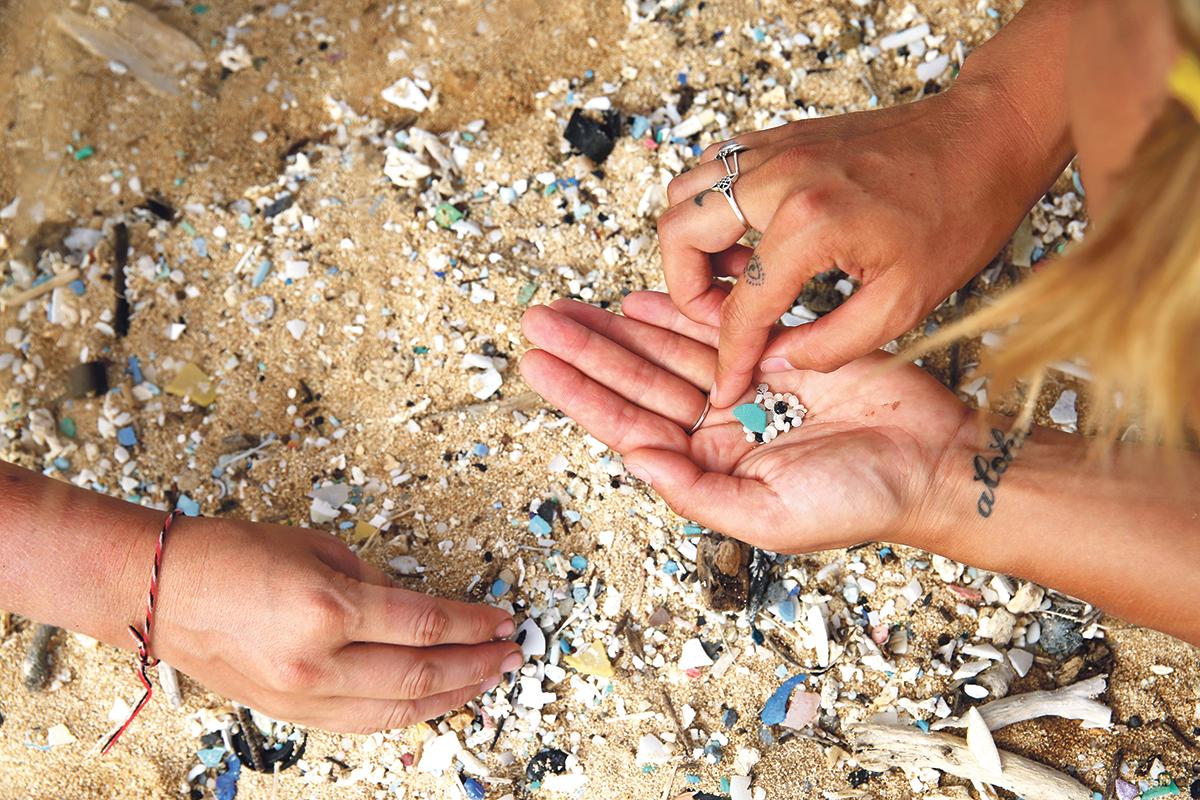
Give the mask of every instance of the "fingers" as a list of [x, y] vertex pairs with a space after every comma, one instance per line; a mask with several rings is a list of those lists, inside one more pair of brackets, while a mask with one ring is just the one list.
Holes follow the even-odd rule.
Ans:
[[[618, 315], [578, 301], [561, 299], [551, 303], [551, 309], [574, 320], [649, 362], [673, 373], [705, 393], [711, 386], [715, 370], [716, 352], [713, 347], [654, 325], [644, 323], [630, 317]], [[662, 294], [663, 300], [670, 305], [669, 296]], [[687, 319], [675, 311], [680, 318]]]
[[505, 641], [470, 646], [458, 645], [418, 648], [369, 643], [355, 643], [345, 646], [336, 654], [334, 662], [335, 673], [325, 691], [339, 695], [408, 700], [417, 700], [464, 688], [472, 688], [478, 693], [481, 683], [491, 678], [516, 671], [524, 663], [520, 648], [514, 643]]
[[[682, 202], [694, 199], [697, 194], [707, 191], [728, 173], [724, 162], [710, 159], [676, 176], [668, 185], [668, 203], [672, 206]], [[739, 152], [736, 156], [738, 172], [743, 175], [762, 165], [777, 151], [772, 148], [759, 149]], [[729, 169], [734, 167], [734, 156], [729, 157]]]
[[621, 454], [644, 446], [683, 451], [688, 447], [688, 436], [680, 426], [629, 401], [548, 352], [532, 349], [525, 354], [520, 363], [521, 372], [527, 383], [540, 395], [574, 419], [596, 438]]
[[[717, 324], [725, 290], [713, 285], [714, 266], [710, 256], [731, 249], [745, 235], [746, 229], [738, 220], [726, 198], [720, 192], [706, 191], [697, 194], [692, 201], [682, 202], [668, 209], [659, 219], [658, 228], [666, 284], [673, 300], [685, 315], [698, 322]], [[739, 208], [753, 229], [766, 230], [786, 189], [784, 181], [773, 180], [771, 171], [764, 168], [745, 174], [733, 184], [731, 191]]]
[[[536, 306], [528, 310], [522, 319], [523, 331], [529, 340], [544, 351], [551, 354], [637, 406], [666, 418], [681, 426], [690, 426], [704, 406], [704, 395], [692, 384], [672, 373], [659, 367], [568, 316], [544, 306]], [[664, 338], [677, 339], [674, 334], [645, 330], [644, 334], [655, 338], [655, 342], [647, 342], [651, 347], [664, 346]], [[697, 354], [681, 348], [677, 354], [683, 359]], [[704, 360], [711, 370], [711, 359]]]
[[393, 587], [359, 583], [354, 589], [357, 611], [347, 632], [348, 641], [369, 642], [418, 647], [452, 644], [476, 644], [506, 638], [515, 628], [510, 615], [502, 609], [448, 600]]
[[323, 729], [341, 733], [371, 733], [402, 728], [439, 717], [448, 712], [462, 707], [487, 689], [483, 686], [475, 685], [416, 700], [391, 700], [350, 697], [333, 697], [329, 702], [327, 711], [312, 722], [307, 723]]
[[750, 152], [757, 148], [763, 148], [783, 141], [795, 135], [800, 122], [792, 122], [760, 130], [741, 133], [727, 140], [711, 144], [701, 153], [700, 162], [705, 163], [714, 160], [720, 149], [729, 144], [736, 142], [748, 148]]
[[817, 273], [833, 265], [825, 250], [824, 233], [828, 223], [818, 221], [801, 195], [781, 208], [772, 227], [767, 230], [743, 275], [722, 306], [720, 318], [720, 341], [716, 379], [712, 402], [716, 407], [725, 407], [733, 403], [748, 387], [774, 327], [782, 314], [791, 307], [804, 284]]
[[622, 302], [622, 311], [629, 318], [641, 321], [653, 326], [673, 331], [715, 349], [718, 345], [720, 328], [693, 321], [682, 314], [666, 293], [651, 291], [640, 291], [629, 294]]
[[909, 302], [902, 276], [895, 273], [886, 273], [878, 279], [863, 286], [834, 311], [811, 323], [788, 330], [774, 339], [764, 351], [760, 369], [765, 373], [796, 369], [831, 372], [856, 359], [872, 352], [911, 328], [924, 312]]
[[772, 519], [781, 507], [779, 499], [772, 490], [758, 480], [716, 472], [706, 472], [689, 458], [681, 453], [646, 448], [624, 454], [626, 470], [649, 483], [677, 513], [713, 529], [744, 539], [748, 538], [758, 528], [769, 530]]

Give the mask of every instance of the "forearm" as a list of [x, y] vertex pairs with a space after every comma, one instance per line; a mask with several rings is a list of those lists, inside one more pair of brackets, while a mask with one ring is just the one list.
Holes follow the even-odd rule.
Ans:
[[1146, 445], [1118, 444], [1098, 457], [1083, 437], [1038, 428], [1004, 464], [995, 461], [1005, 457], [988, 431], [1009, 432], [1013, 421], [1002, 416], [976, 416], [966, 425], [942, 461], [925, 528], [927, 549], [958, 560], [1031, 580], [1085, 600], [1118, 617], [1162, 630], [1190, 642], [1200, 644], [1200, 605], [1185, 600], [1200, 597], [1200, 455], [1179, 452], [1178, 464], [1168, 464], [1164, 451]]
[[1072, 24], [1081, 0], [1030, 0], [1002, 31], [970, 54], [949, 93], [969, 104], [977, 104], [982, 125], [972, 127], [981, 144], [980, 165], [994, 185], [994, 197], [1004, 197], [1021, 217], [1041, 197], [1061, 172], [1073, 154], [1069, 125], [1066, 81], [1068, 49]]
[[157, 528], [162, 522], [162, 513], [94, 493], [0, 461], [0, 607], [36, 620], [84, 633], [111, 644], [129, 649], [133, 643], [125, 628], [142, 614]]

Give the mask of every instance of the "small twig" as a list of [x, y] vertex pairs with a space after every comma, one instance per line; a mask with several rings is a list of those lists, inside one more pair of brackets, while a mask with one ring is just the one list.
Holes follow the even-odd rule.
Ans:
[[[1045, 691], [1034, 691], [998, 699], [978, 708], [990, 730], [996, 730], [1019, 722], [1046, 716], [1056, 716], [1068, 719], [1077, 719], [1092, 727], [1108, 727], [1111, 723], [1111, 709], [1094, 699], [1105, 691], [1107, 675], [1100, 675], [1055, 690]], [[933, 723], [932, 730], [966, 727], [966, 721], [958, 718], [950, 718]]]
[[30, 289], [12, 295], [8, 297], [0, 297], [0, 311], [11, 306], [16, 307], [35, 299], [59, 287], [64, 286], [81, 277], [81, 271], [77, 268], [71, 268], [55, 275]]

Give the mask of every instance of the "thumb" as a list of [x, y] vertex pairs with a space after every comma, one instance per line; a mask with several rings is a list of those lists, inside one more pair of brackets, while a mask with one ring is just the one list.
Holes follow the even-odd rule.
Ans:
[[625, 456], [625, 467], [631, 474], [649, 484], [676, 513], [710, 528], [738, 538], [747, 538], [759, 532], [751, 521], [771, 518], [780, 501], [775, 493], [763, 483], [755, 479], [737, 477], [724, 473], [704, 471], [689, 456], [673, 451], [645, 448], [633, 451]]
[[759, 367], [766, 374], [792, 370], [814, 370], [820, 372], [831, 372], [862, 356], [872, 352], [910, 329], [917, 309], [904, 306], [903, 289], [889, 285], [891, 281], [880, 279], [864, 286], [833, 311], [811, 323], [788, 329], [776, 335], [764, 351]]

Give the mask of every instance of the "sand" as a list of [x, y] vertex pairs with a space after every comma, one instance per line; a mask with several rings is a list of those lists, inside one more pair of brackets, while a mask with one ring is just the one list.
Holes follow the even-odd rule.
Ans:
[[[684, 641], [701, 631], [692, 588], [647, 573], [642, 561], [664, 557], [663, 541], [678, 544], [681, 521], [642, 488], [612, 488], [579, 430], [536, 402], [523, 410], [533, 430], [507, 410], [473, 414], [452, 333], [470, 353], [490, 345], [510, 360], [500, 396], [514, 398], [524, 390], [513, 364], [526, 346], [519, 335], [520, 290], [534, 280], [536, 303], [590, 289], [587, 299], [617, 303], [626, 291], [662, 284], [654, 244], [608, 267], [604, 251], [613, 232], [597, 222], [597, 211], [611, 216], [624, 240], [653, 235], [653, 218], [637, 215], [645, 168], [666, 168], [641, 144], [625, 136], [599, 176], [561, 148], [561, 78], [578, 78], [577, 92], [594, 97], [605, 80], [619, 85], [612, 102], [627, 113], [651, 114], [687, 71], [699, 88], [738, 86], [742, 74], [787, 79], [787, 64], [766, 55], [741, 25], [798, 31], [815, 22], [836, 31], [861, 12], [848, 2], [705, 2], [632, 27], [621, 3], [298, 3], [278, 21], [259, 8], [239, 40], [260, 64], [225, 76], [216, 65], [225, 31], [251, 6], [215, 3], [204, 13], [167, 3], [153, 10], [203, 47], [209, 59], [181, 98], [159, 98], [72, 45], [48, 20], [67, 3], [13, 0], [0, 9], [0, 95], [5, 135], [0, 152], [0, 208], [15, 196], [41, 199], [47, 220], [94, 228], [154, 193], [178, 206], [204, 205], [187, 216], [206, 240], [212, 261], [198, 262], [190, 234], [144, 221], [130, 226], [135, 255], [159, 244], [184, 273], [182, 284], [130, 279], [138, 309], [130, 336], [115, 341], [91, 326], [112, 303], [107, 283], [91, 285], [79, 304], [86, 318], [68, 331], [10, 309], [0, 314], [0, 328], [26, 328], [41, 365], [27, 385], [0, 376], [6, 403], [51, 397], [59, 376], [88, 347], [118, 363], [135, 354], [161, 387], [179, 362], [195, 362], [220, 379], [220, 399], [207, 412], [164, 397], [160, 416], [139, 411], [138, 470], [154, 502], [185, 492], [205, 513], [305, 525], [313, 482], [354, 466], [384, 481], [395, 468], [419, 477], [386, 493], [401, 508], [415, 508], [422, 520], [397, 525], [362, 554], [379, 565], [407, 547], [429, 570], [404, 584], [457, 598], [495, 577], [483, 549], [515, 563], [523, 508], [554, 492], [586, 520], [557, 538], [556, 550], [587, 555], [593, 575], [618, 591], [635, 620], [665, 603], [674, 619], [654, 646], [673, 664]], [[577, 755], [589, 777], [586, 798], [668, 797], [687, 788], [685, 773], [700, 776], [699, 790], [716, 793], [738, 746], [761, 750], [754, 781], [771, 798], [915, 796], [903, 774], [877, 775], [855, 795], [844, 764], [829, 765], [821, 745], [804, 736], [765, 746], [755, 719], [782, 662], [771, 650], [752, 647], [733, 619], [707, 615], [704, 633], [744, 652], [721, 680], [690, 680], [672, 671], [631, 669], [628, 655], [616, 658], [615, 692], [628, 712], [652, 710], [654, 720], [612, 721], [613, 708], [564, 700], [552, 709], [558, 745]], [[181, 798], [199, 743], [187, 715], [224, 704], [185, 676], [182, 712], [157, 699], [109, 757], [90, 754], [115, 697], [136, 698], [129, 654], [64, 635], [55, 655], [62, 686], [36, 695], [22, 687], [19, 664], [34, 625], [18, 619], [0, 642], [0, 796], [19, 798]], [[270, 194], [291, 153], [332, 153], [326, 95], [395, 131], [413, 124], [440, 133], [487, 121], [471, 160], [486, 164], [486, 178], [504, 182], [545, 170], [576, 177], [594, 214], [566, 224], [559, 194], [542, 197], [540, 184], [511, 206], [487, 197], [471, 209], [500, 239], [468, 241], [426, 225], [426, 204], [384, 179], [382, 148], [362, 143], [335, 146], [355, 157], [337, 170], [316, 161], [298, 203], [321, 223], [310, 235], [278, 236], [240, 228], [232, 201]], [[1200, 674], [1194, 649], [1161, 634], [1105, 617], [1115, 719], [1176, 720], [1188, 744], [1161, 724], [1090, 732], [1069, 721], [1028, 722], [996, 734], [999, 745], [1067, 771], [1102, 792], [1118, 751], [1136, 768], [1158, 758], [1183, 786], [1191, 780]], [[797, 49], [801, 97], [770, 98], [733, 113], [732, 131], [755, 126], [756, 114], [797, 115], [796, 99], [824, 114], [866, 108], [871, 95], [854, 65], [820, 65], [814, 47]], [[646, 773], [633, 762], [638, 737], [670, 730], [663, 692], [675, 708], [694, 707], [699, 728], [719, 732], [722, 703], [741, 714], [720, 766], [689, 759]], [[311, 441], [340, 427], [347, 435], [329, 447], [277, 447], [233, 481], [230, 503], [207, 477], [231, 436], [298, 433]], [[243, 770], [239, 798], [371, 798], [380, 789], [333, 765], [345, 784], [304, 781], [301, 767], [268, 777]], [[934, 602], [903, 612], [913, 634], [903, 668], [923, 664], [941, 634], [974, 633], [937, 577], [922, 572]], [[998, 1], [995, 20], [967, 0], [921, 3], [936, 33], [974, 46], [995, 31], [1017, 4]], [[314, 275], [290, 288], [273, 281], [252, 292], [238, 248], [264, 244], [277, 263], [290, 238], [305, 243]], [[830, 561], [862, 558], [883, 599], [906, 583], [922, 554], [898, 548], [899, 561], [884, 566], [872, 546], [856, 553], [815, 553], [791, 564], [810, 575]], [[305, 764], [373, 765], [395, 741], [311, 732]], [[437, 108], [418, 116], [381, 102], [382, 88], [420, 69], [439, 94]], [[911, 100], [923, 90], [911, 67], [884, 59], [871, 67], [870, 83], [880, 105]], [[100, 446], [93, 468], [113, 450], [96, 432], [103, 405], [92, 400], [70, 408], [84, 440]], [[492, 767], [515, 785], [489, 787], [489, 798], [521, 790], [521, 768], [537, 743], [505, 740], [517, 764]], [[407, 773], [401, 788], [408, 796], [459, 797], [450, 778]], [[239, 313], [241, 302], [264, 293], [278, 302], [270, 324], [248, 327]], [[863, 707], [885, 692], [889, 681], [874, 673], [849, 683]], [[459, 257], [461, 276], [435, 280], [428, 259], [432, 250]], [[34, 227], [24, 216], [0, 223], [15, 256]], [[947, 680], [929, 674], [900, 692], [917, 700], [946, 691]], [[62, 723], [80, 741], [43, 751], [47, 728]], [[895, 2], [873, 12], [880, 31], [893, 31], [903, 5]], [[41, 467], [37, 454], [9, 441], [0, 457]], [[1083, 388], [1063, 377], [1040, 400], [1040, 422], [1063, 388]], [[485, 282], [497, 299], [476, 304], [458, 286]], [[1056, 665], [1022, 680], [1020, 689], [1051, 686]], [[304, 320], [307, 333], [298, 342], [283, 328], [285, 319]], [[728, 26], [731, 45], [715, 52], [711, 34]], [[928, 366], [948, 381], [949, 357], [940, 353]], [[80, 162], [63, 152], [89, 145], [96, 154]], [[173, 343], [164, 332], [182, 318], [188, 329]], [[581, 479], [549, 469], [562, 456]], [[476, 441], [492, 448], [486, 460], [468, 455]], [[979, 352], [974, 342], [959, 355], [964, 369]], [[436, 334], [450, 340], [448, 354], [436, 351]], [[198, 446], [185, 450], [177, 437], [194, 435]], [[599, 531], [613, 531], [612, 545], [599, 546]], [[121, 407], [139, 408], [124, 388]]]

